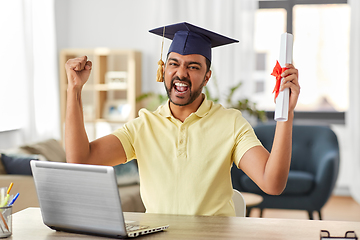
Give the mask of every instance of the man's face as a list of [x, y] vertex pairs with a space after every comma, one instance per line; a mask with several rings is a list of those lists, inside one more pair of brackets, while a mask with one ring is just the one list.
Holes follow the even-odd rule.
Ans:
[[183, 55], [173, 52], [171, 52], [168, 57], [168, 59], [165, 67], [164, 82], [167, 93], [170, 100], [173, 104], [180, 106], [184, 106], [188, 105], [192, 103], [201, 96], [202, 89], [207, 83], [211, 75], [211, 71], [206, 72], [207, 69], [206, 64], [206, 60], [204, 56], [197, 54]]

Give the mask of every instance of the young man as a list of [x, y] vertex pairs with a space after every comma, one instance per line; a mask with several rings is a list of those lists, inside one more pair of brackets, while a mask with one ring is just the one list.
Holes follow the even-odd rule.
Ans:
[[288, 69], [282, 74], [284, 78], [280, 90], [290, 88], [289, 116], [288, 121], [277, 123], [273, 146], [270, 153], [261, 145], [249, 123], [244, 119], [238, 110], [224, 108], [220, 105], [207, 100], [202, 90], [212, 76], [209, 67], [211, 60], [211, 47], [232, 43], [237, 41], [186, 23], [181, 23], [152, 30], [151, 32], [162, 36], [165, 29], [165, 37], [173, 39], [164, 69], [164, 83], [169, 99], [168, 103], [151, 112], [143, 109], [139, 113], [139, 117], [129, 122], [112, 134], [89, 143], [84, 127], [81, 100], [81, 91], [90, 74], [92, 63], [84, 57], [69, 60], [66, 64], [68, 80], [67, 111], [65, 136], [67, 161], [76, 163], [115, 165], [137, 158], [139, 167], [141, 195], [147, 212], [156, 213], [199, 215], [216, 215], [235, 216], [232, 199], [233, 195], [230, 171], [233, 162], [247, 174], [261, 189], [269, 194], [280, 194], [286, 185], [291, 159], [292, 127], [294, 112], [300, 90], [298, 82], [298, 71], [291, 65], [287, 65]]

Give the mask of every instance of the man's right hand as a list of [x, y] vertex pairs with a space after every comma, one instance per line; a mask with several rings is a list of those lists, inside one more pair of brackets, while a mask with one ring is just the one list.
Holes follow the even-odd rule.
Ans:
[[82, 87], [87, 81], [89, 77], [91, 70], [92, 66], [92, 62], [91, 61], [87, 61], [87, 56], [82, 57], [70, 59], [66, 62], [65, 67], [67, 75], [68, 81], [68, 87], [76, 88], [80, 88], [81, 89]]

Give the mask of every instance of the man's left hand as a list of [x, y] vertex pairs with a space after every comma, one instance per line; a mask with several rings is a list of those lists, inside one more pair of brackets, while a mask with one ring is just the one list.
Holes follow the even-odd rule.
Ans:
[[286, 68], [289, 68], [283, 72], [281, 76], [283, 77], [280, 87], [280, 91], [282, 91], [286, 88], [289, 88], [290, 92], [289, 101], [289, 112], [295, 111], [294, 110], [295, 106], [296, 106], [300, 91], [300, 86], [298, 80], [298, 69], [297, 69], [291, 64], [286, 64]]

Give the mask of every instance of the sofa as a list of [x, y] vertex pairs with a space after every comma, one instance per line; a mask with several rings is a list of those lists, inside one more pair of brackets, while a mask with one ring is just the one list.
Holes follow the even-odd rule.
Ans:
[[[263, 201], [254, 208], [260, 208], [260, 217], [262, 214], [263, 209], [286, 209], [307, 210], [310, 219], [314, 219], [313, 212], [317, 212], [321, 221], [321, 210], [328, 200], [331, 195], [335, 185], [339, 170], [340, 155], [339, 150], [339, 146], [336, 134], [327, 126], [295, 125], [293, 127], [292, 153], [290, 169], [286, 187], [281, 195], [272, 196], [265, 193], [243, 172], [234, 166], [231, 171], [232, 177], [233, 187], [240, 191], [258, 194], [263, 197]], [[257, 136], [267, 150], [270, 151], [272, 147], [276, 126], [273, 124], [257, 125], [254, 129]], [[249, 215], [252, 208], [248, 208]]]
[[[8, 187], [12, 181], [14, 183], [10, 193], [14, 195], [19, 192], [19, 197], [13, 206], [13, 212], [17, 212], [28, 207], [38, 207], [39, 205], [36, 191], [29, 163], [32, 158], [41, 161], [45, 161], [66, 162], [65, 152], [61, 144], [56, 139], [49, 139], [47, 140], [25, 145], [9, 149], [0, 149], [0, 187]], [[139, 178], [137, 168], [136, 161], [131, 161], [127, 163], [119, 165], [114, 167], [117, 175], [118, 185], [123, 211], [130, 212], [144, 212], [145, 208], [140, 197]]]

